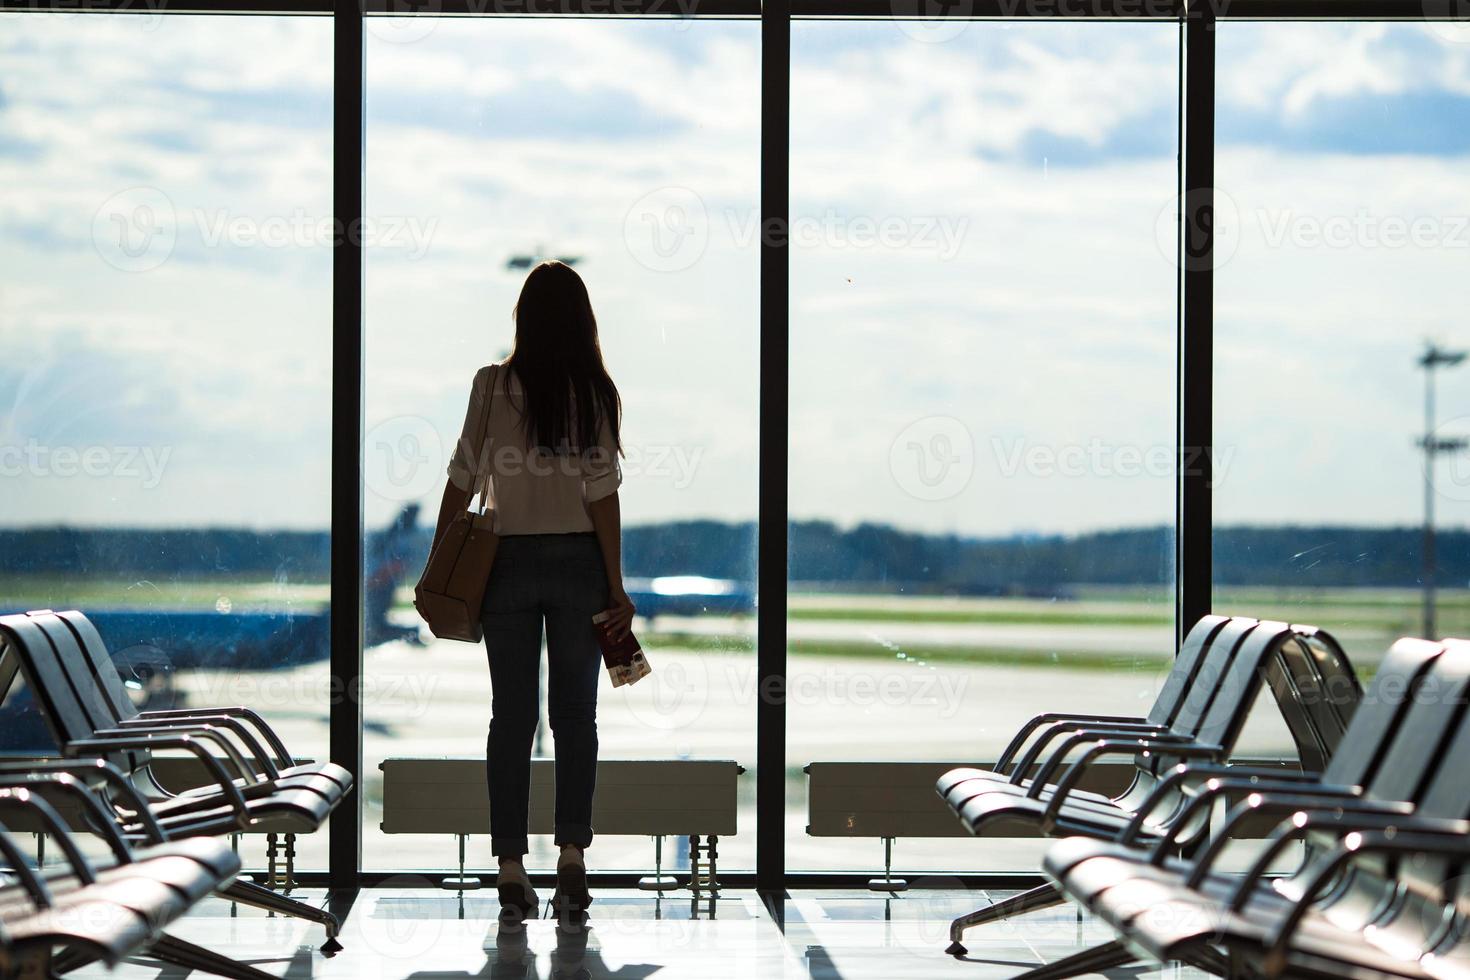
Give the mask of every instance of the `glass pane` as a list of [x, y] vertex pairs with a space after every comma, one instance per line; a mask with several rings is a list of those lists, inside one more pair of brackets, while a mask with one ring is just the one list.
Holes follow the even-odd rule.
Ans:
[[[0, 14], [0, 270], [0, 460], [7, 488], [0, 552], [0, 609], [78, 608], [92, 616], [140, 707], [251, 705], [304, 757], [325, 759], [328, 747], [328, 617], [331, 301], [331, 24], [320, 18]], [[29, 698], [13, 692], [0, 722], [0, 750], [21, 751], [49, 741], [37, 718], [15, 725]], [[299, 866], [326, 866], [325, 832], [300, 840]], [[246, 863], [263, 865], [263, 849], [247, 845]]]
[[[1465, 635], [1470, 628], [1470, 453], [1470, 369], [1458, 362], [1470, 345], [1465, 264], [1470, 233], [1463, 192], [1465, 165], [1470, 156], [1470, 100], [1456, 81], [1470, 66], [1463, 26], [1448, 24], [1229, 24], [1219, 27], [1218, 107], [1215, 433], [1218, 450], [1214, 537], [1216, 608], [1315, 624], [1337, 635], [1360, 672], [1370, 672], [1394, 638], [1404, 635]], [[1437, 532], [1435, 623], [1426, 623], [1425, 507], [1432, 508]], [[1440, 445], [1431, 479], [1422, 440], [1428, 431]], [[1429, 372], [1422, 363], [1429, 342], [1442, 352]], [[1431, 380], [1435, 403], [1425, 404]]]
[[[806, 837], [802, 767], [813, 760], [993, 761], [1023, 720], [1047, 709], [1143, 714], [1172, 655], [1175, 290], [1172, 213], [1177, 131], [1177, 29], [1168, 25], [802, 22], [794, 26], [792, 141], [790, 732], [790, 865], [799, 868], [880, 868], [878, 842]], [[1040, 849], [1010, 842], [904, 839], [893, 856], [901, 868], [1035, 870]]]
[[[409, 512], [412, 526], [392, 547], [403, 562], [401, 578], [384, 592], [387, 625], [411, 633], [368, 649], [366, 867], [442, 869], [458, 858], [449, 838], [380, 835], [382, 758], [450, 755], [483, 758], [491, 698], [485, 648], [449, 641], [422, 642], [408, 592], [423, 563], [475, 369], [508, 353], [513, 337], [511, 313], [528, 267], [543, 257], [573, 258], [591, 293], [607, 365], [623, 396], [625, 571], [643, 613], [637, 628], [655, 673], [632, 688], [600, 690], [599, 723], [603, 759], [731, 758], [753, 770], [740, 779], [740, 835], [720, 842], [721, 867], [753, 866], [754, 728], [753, 593], [757, 443], [759, 27], [755, 23], [443, 19], [371, 22], [367, 50], [368, 217], [385, 234], [367, 250], [367, 512], [374, 528]], [[646, 837], [600, 837], [593, 863], [600, 869], [651, 867], [654, 847]], [[534, 838], [528, 865], [554, 864], [550, 840]], [[471, 840], [470, 865], [491, 864], [489, 840]], [[553, 754], [544, 706], [537, 754]], [[683, 861], [670, 841], [667, 864]]]

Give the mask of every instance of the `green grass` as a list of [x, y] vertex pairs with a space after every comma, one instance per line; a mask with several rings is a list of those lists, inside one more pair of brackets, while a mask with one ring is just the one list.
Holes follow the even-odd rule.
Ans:
[[[1008, 666], [1086, 671], [1143, 669], [1152, 671], [1167, 663], [1168, 653], [1163, 651], [1154, 656], [1133, 656], [1124, 654], [1078, 651], [1054, 653], [1041, 650], [988, 646], [919, 644], [903, 646], [902, 654], [872, 641], [797, 639], [787, 643], [790, 654], [801, 656], [879, 659], [917, 663], [956, 663], [970, 665]], [[743, 638], [736, 640], [716, 635], [676, 632], [656, 632], [641, 636], [641, 642], [651, 651], [662, 649], [688, 651], [754, 654], [753, 644]]]
[[1074, 605], [1049, 603], [1038, 600], [1036, 605], [1046, 607], [1031, 611], [1004, 609], [923, 609], [907, 610], [891, 607], [847, 607], [843, 606], [793, 607], [788, 612], [789, 619], [813, 621], [932, 623], [936, 624], [1059, 625], [1069, 624], [1131, 626], [1166, 625], [1172, 623], [1172, 611], [1140, 609], [1136, 612], [1119, 612], [1098, 609], [1085, 604]]
[[[934, 662], [1087, 670], [1128, 670], [1162, 661], [1169, 651], [1143, 648], [1136, 655], [1084, 650], [1061, 653], [984, 643], [985, 636], [965, 632], [966, 627], [991, 626], [1046, 627], [1070, 627], [1071, 644], [1089, 628], [1105, 631], [1129, 628], [1167, 628], [1172, 621], [1172, 605], [1157, 587], [1082, 586], [1070, 600], [870, 594], [791, 593], [788, 616], [811, 636], [793, 638], [788, 649], [799, 656], [897, 659], [896, 648], [861, 636], [862, 623], [882, 634], [886, 623], [900, 639], [903, 624], [929, 628], [912, 634], [923, 642], [900, 644], [906, 658]], [[329, 601], [330, 589], [326, 583], [283, 583], [227, 575], [193, 580], [108, 580], [100, 577], [0, 575], [0, 609], [91, 607], [214, 609], [223, 598], [236, 610], [312, 610]], [[1355, 661], [1376, 659], [1394, 638], [1421, 631], [1421, 594], [1415, 589], [1345, 589], [1296, 590], [1276, 587], [1230, 587], [1217, 590], [1215, 610], [1227, 614], [1238, 613], [1321, 626], [1343, 639]], [[642, 636], [649, 647], [747, 654], [753, 650], [748, 621], [717, 634], [682, 632], [672, 620], [660, 619]], [[1470, 589], [1441, 590], [1437, 608], [1439, 633], [1470, 637]], [[411, 589], [405, 585], [396, 595], [396, 609], [411, 609]]]
[[43, 608], [81, 608], [97, 607], [213, 609], [222, 598], [228, 600], [233, 608], [263, 610], [320, 606], [328, 600], [331, 591], [327, 584], [293, 582], [281, 584], [256, 578], [233, 578], [226, 576], [199, 580], [139, 579], [130, 581], [99, 578], [75, 578], [57, 575], [2, 575], [0, 579], [0, 605], [8, 609]]

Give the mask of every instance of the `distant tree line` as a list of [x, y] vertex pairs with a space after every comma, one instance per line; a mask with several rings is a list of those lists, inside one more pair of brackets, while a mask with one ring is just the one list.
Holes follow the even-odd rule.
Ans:
[[[790, 525], [789, 567], [792, 580], [850, 588], [986, 595], [1059, 595], [1075, 584], [1162, 585], [1172, 581], [1173, 531], [1165, 526], [1067, 535], [1024, 535], [990, 538], [918, 533], [875, 523], [843, 528], [829, 522], [807, 521]], [[151, 576], [198, 578], [236, 576], [294, 581], [326, 581], [329, 567], [329, 536], [322, 531], [261, 531], [234, 528], [154, 529], [50, 527], [0, 530], [0, 574], [68, 574], [136, 578]], [[1299, 586], [1415, 586], [1420, 580], [1421, 531], [1418, 527], [1292, 526], [1234, 526], [1218, 528], [1214, 538], [1215, 578], [1220, 585]], [[754, 578], [756, 535], [755, 524], [697, 520], [642, 525], [626, 529], [625, 568], [630, 576], [686, 574], [739, 579]], [[1437, 537], [1441, 584], [1470, 585], [1470, 529], [1443, 530]], [[430, 529], [421, 526], [393, 545], [410, 579], [422, 562], [430, 543]], [[383, 551], [377, 535], [370, 535], [366, 551], [370, 557]]]

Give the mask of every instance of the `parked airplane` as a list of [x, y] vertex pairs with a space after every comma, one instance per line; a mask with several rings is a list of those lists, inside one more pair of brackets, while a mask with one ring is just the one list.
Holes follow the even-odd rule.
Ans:
[[[171, 708], [179, 698], [174, 682], [176, 671], [202, 669], [231, 673], [282, 670], [328, 659], [330, 651], [330, 604], [323, 604], [304, 609], [168, 609], [88, 607], [83, 610], [99, 631], [139, 707]], [[408, 556], [420, 506], [410, 503], [387, 528], [367, 540], [367, 569], [364, 585], [364, 645], [369, 648], [394, 640], [423, 643], [419, 625], [392, 623], [388, 617], [395, 591], [410, 566]], [[50, 744], [41, 715], [27, 692], [21, 691], [0, 710], [0, 751], [42, 748]], [[14, 676], [0, 662], [0, 705]]]
[[677, 575], [648, 578], [629, 578], [625, 584], [627, 591], [641, 617], [648, 621], [660, 616], [743, 615], [755, 610], [755, 596], [750, 584], [733, 580], [691, 575]]

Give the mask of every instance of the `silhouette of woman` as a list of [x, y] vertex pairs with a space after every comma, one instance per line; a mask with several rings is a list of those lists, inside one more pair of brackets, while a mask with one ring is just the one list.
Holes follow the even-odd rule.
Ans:
[[[503, 918], [535, 917], [540, 908], [522, 861], [527, 850], [530, 759], [539, 716], [538, 687], [543, 622], [547, 639], [549, 719], [555, 746], [555, 842], [560, 846], [554, 907], [559, 917], [582, 915], [590, 903], [584, 854], [593, 837], [591, 815], [598, 747], [595, 707], [602, 664], [592, 616], [609, 610], [615, 636], [629, 631], [635, 610], [624, 588], [621, 570], [619, 484], [621, 398], [603, 363], [594, 315], [583, 279], [565, 263], [546, 260], [529, 271], [514, 311], [515, 341], [509, 357], [476, 373], [461, 436], [450, 463], [435, 541], [476, 492], [487, 492], [499, 541], [481, 613], [492, 684], [492, 718], [486, 743], [493, 853], [499, 860], [497, 883]], [[484, 445], [473, 445], [483, 415], [486, 419]]]

